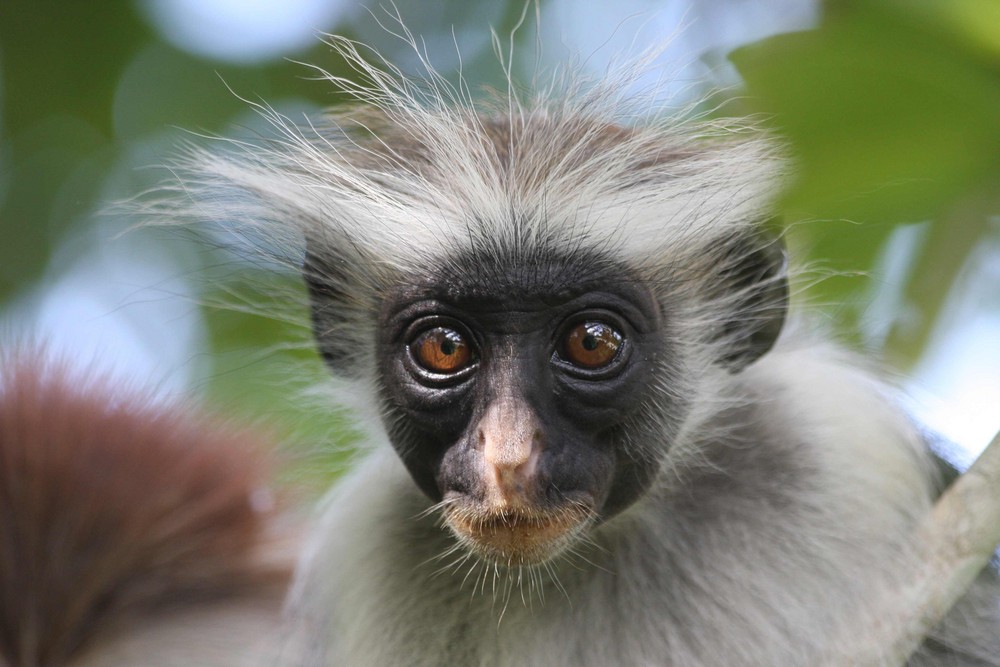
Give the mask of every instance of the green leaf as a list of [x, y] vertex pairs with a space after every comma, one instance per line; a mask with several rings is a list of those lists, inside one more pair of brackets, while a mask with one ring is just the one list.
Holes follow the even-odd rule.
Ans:
[[894, 221], [930, 219], [976, 184], [998, 180], [1000, 169], [1000, 72], [983, 61], [980, 50], [955, 48], [955, 32], [924, 19], [931, 14], [907, 12], [891, 3], [871, 2], [828, 16], [817, 30], [781, 35], [735, 51], [731, 57], [746, 81], [751, 102], [788, 143], [796, 174], [781, 203], [787, 217]]

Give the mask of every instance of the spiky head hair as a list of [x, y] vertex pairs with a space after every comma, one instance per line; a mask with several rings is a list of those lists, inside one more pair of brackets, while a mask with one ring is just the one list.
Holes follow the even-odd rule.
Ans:
[[374, 314], [382, 297], [397, 285], [452, 265], [455, 257], [473, 258], [462, 266], [499, 266], [523, 272], [553, 254], [597, 260], [612, 258], [678, 301], [676, 331], [702, 353], [737, 369], [770, 345], [783, 314], [785, 296], [783, 254], [757, 233], [781, 168], [772, 143], [742, 125], [724, 122], [680, 122], [674, 117], [639, 112], [645, 102], [628, 101], [625, 93], [637, 72], [615, 71], [604, 82], [556, 85], [525, 99], [513, 92], [478, 105], [468, 99], [466, 86], [452, 87], [431, 69], [425, 82], [410, 81], [393, 68], [372, 66], [349, 40], [333, 39], [332, 44], [366, 83], [329, 77], [361, 102], [298, 125], [265, 106], [259, 109], [280, 131], [280, 138], [263, 145], [230, 144], [231, 151], [193, 150], [183, 167], [195, 176], [183, 185], [184, 199], [169, 206], [168, 215], [204, 219], [265, 235], [269, 242], [295, 247], [313, 298], [313, 321], [323, 351], [335, 371], [349, 377], [371, 367]]

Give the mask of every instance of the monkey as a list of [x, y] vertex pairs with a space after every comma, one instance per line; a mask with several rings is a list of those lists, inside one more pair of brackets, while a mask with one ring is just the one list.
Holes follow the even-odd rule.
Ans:
[[[791, 306], [793, 266], [770, 219], [787, 164], [776, 141], [741, 123], [665, 119], [625, 100], [630, 78], [620, 71], [589, 87], [583, 85], [474, 103], [432, 71], [424, 86], [369, 64], [348, 40], [333, 43], [367, 81], [361, 85], [330, 77], [362, 102], [298, 125], [264, 107], [280, 136], [263, 144], [194, 149], [176, 169], [182, 181], [146, 212], [172, 220], [221, 225], [302, 270], [314, 340], [341, 402], [353, 406], [367, 434], [357, 463], [332, 489], [300, 549], [275, 647], [246, 652], [245, 632], [232, 634], [225, 618], [214, 627], [230, 649], [185, 664], [293, 666], [671, 666], [852, 664], [851, 647], [878, 585], [896, 583], [918, 551], [911, 532], [944, 486], [941, 469], [923, 434], [868, 362], [846, 351]], [[911, 667], [1000, 665], [1000, 613], [995, 578], [988, 572], [908, 663]], [[275, 605], [254, 595], [225, 607], [225, 612], [259, 608], [270, 626]], [[18, 644], [7, 641], [8, 662], [19, 666]]]
[[[946, 482], [924, 433], [902, 409], [871, 363], [844, 350], [791, 306], [793, 267], [772, 224], [774, 195], [787, 175], [781, 146], [752, 127], [730, 121], [676, 122], [627, 101], [629, 72], [613, 72], [604, 82], [543, 90], [531, 98], [512, 90], [493, 103], [469, 102], [467, 90], [431, 73], [424, 86], [368, 63], [347, 39], [333, 43], [367, 83], [335, 80], [362, 104], [298, 126], [272, 113], [283, 138], [262, 148], [198, 152], [190, 159], [182, 216], [229, 222], [240, 233], [287, 240], [306, 283], [315, 343], [343, 396], [367, 418], [367, 444], [357, 465], [332, 490], [304, 550], [289, 596], [288, 662], [295, 665], [666, 666], [849, 664], [875, 589], [900, 578], [919, 550], [911, 534]], [[908, 663], [912, 665], [1000, 665], [998, 589], [989, 571]]]

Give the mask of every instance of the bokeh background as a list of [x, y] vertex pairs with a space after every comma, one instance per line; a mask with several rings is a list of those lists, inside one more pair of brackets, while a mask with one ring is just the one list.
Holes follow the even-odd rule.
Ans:
[[780, 200], [779, 215], [809, 276], [796, 290], [839, 337], [894, 371], [919, 419], [964, 448], [953, 454], [961, 461], [975, 454], [1000, 426], [1000, 5], [994, 0], [619, 0], [608, 2], [569, 0], [396, 0], [396, 5], [356, 0], [0, 0], [0, 346], [41, 339], [55, 353], [171, 397], [192, 395], [228, 413], [275, 423], [308, 454], [310, 474], [323, 480], [342, 467], [352, 437], [349, 418], [300, 397], [324, 372], [309, 343], [298, 298], [279, 296], [300, 289], [289, 272], [245, 260], [217, 239], [167, 229], [135, 228], [142, 220], [111, 204], [137, 196], [170, 178], [166, 165], [184, 142], [206, 143], [212, 135], [266, 137], [269, 130], [247, 102], [265, 102], [294, 119], [345, 100], [305, 62], [342, 77], [353, 75], [319, 36], [334, 32], [370, 44], [405, 72], [420, 75], [420, 59], [401, 34], [400, 18], [435, 69], [455, 81], [459, 71], [472, 86], [506, 86], [494, 45], [495, 33], [518, 81], [561, 66], [596, 78], [612, 63], [661, 47], [637, 93], [654, 93], [661, 107], [719, 116], [751, 114], [786, 139], [797, 174]]

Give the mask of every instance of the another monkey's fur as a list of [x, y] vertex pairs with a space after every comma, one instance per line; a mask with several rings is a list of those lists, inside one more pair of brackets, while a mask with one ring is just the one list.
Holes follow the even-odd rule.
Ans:
[[27, 349], [0, 356], [0, 664], [4, 667], [179, 667], [235, 664], [239, 656], [253, 656], [278, 619], [288, 569], [277, 556], [273, 498], [269, 500], [266, 440], [257, 432], [230, 426], [182, 406], [158, 404], [144, 395], [47, 358], [43, 350]]
[[[369, 451], [329, 496], [297, 573], [280, 664], [303, 666], [694, 666], [846, 664], [873, 591], [895, 583], [914, 553], [910, 530], [939, 493], [938, 467], [921, 435], [879, 382], [846, 354], [787, 316], [787, 267], [775, 241], [762, 229], [783, 165], [769, 141], [722, 123], [673, 123], [647, 116], [623, 99], [628, 79], [478, 107], [434, 74], [423, 88], [367, 65], [350, 42], [337, 47], [370, 82], [362, 87], [340, 81], [368, 106], [316, 120], [303, 129], [268, 111], [284, 137], [263, 147], [234, 144], [233, 151], [195, 151], [180, 195], [152, 209], [173, 219], [201, 219], [265, 240], [304, 270], [317, 342], [346, 400], [371, 412]], [[1000, 665], [996, 588], [987, 576], [911, 661], [911, 665]]]

